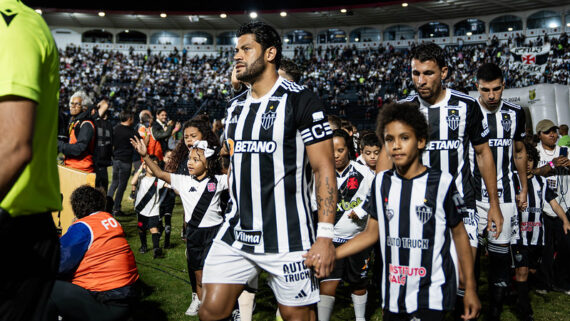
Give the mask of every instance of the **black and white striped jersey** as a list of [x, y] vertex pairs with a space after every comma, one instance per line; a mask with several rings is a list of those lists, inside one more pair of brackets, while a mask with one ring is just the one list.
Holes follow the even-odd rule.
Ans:
[[223, 215], [220, 203], [220, 196], [223, 191], [228, 189], [227, 175], [220, 175], [208, 176], [201, 180], [198, 180], [192, 176], [176, 174], [170, 174], [171, 178], [171, 186], [180, 194], [185, 215], [185, 222], [193, 227], [202, 228], [217, 226], [223, 222]]
[[[340, 243], [344, 243], [353, 237], [364, 229], [366, 224], [366, 213], [362, 208], [364, 202], [368, 194], [373, 179], [375, 175], [371, 172], [368, 166], [359, 164], [355, 161], [350, 161], [346, 168], [341, 172], [336, 172], [338, 192], [337, 206], [334, 229], [334, 237], [333, 242]], [[359, 217], [363, 218], [359, 220], [354, 220], [348, 217], [353, 210], [357, 213], [360, 213]]]
[[253, 98], [249, 90], [234, 98], [228, 110], [225, 134], [230, 153], [230, 192], [232, 207], [226, 214], [226, 220], [217, 237], [232, 246], [250, 253], [279, 253], [308, 250], [315, 239], [310, 202], [310, 196], [313, 178], [305, 146], [331, 139], [332, 132], [325, 116], [320, 100], [308, 90], [294, 83], [280, 77], [272, 88], [264, 97], [257, 99]]
[[429, 139], [426, 146], [426, 150], [421, 157], [424, 165], [450, 173], [454, 176], [458, 191], [463, 197], [465, 202], [469, 208], [475, 208], [475, 194], [469, 158], [469, 144], [478, 145], [487, 142], [489, 131], [483, 127], [483, 116], [476, 100], [471, 97], [454, 90], [447, 88], [445, 98], [436, 104], [431, 105], [416, 95], [408, 97], [405, 101], [418, 103], [421, 111], [427, 119], [429, 127]]
[[[515, 191], [513, 183], [514, 160], [514, 147], [515, 141], [523, 141], [525, 134], [525, 115], [522, 107], [503, 100], [497, 110], [493, 111], [489, 111], [479, 104], [481, 110], [483, 115], [483, 127], [489, 128], [489, 145], [496, 166], [498, 195], [500, 203], [511, 203], [515, 202]], [[475, 195], [477, 201], [489, 202], [488, 195], [480, 170], [475, 159], [475, 152], [471, 146], [470, 156], [471, 166], [473, 171], [475, 186]]]
[[457, 256], [454, 242], [451, 233], [451, 228], [460, 223], [466, 210], [464, 203], [451, 175], [429, 167], [425, 172], [410, 180], [401, 177], [393, 169], [379, 173], [374, 180], [365, 207], [373, 219], [378, 220], [380, 249], [382, 257], [381, 283], [383, 307], [395, 313], [410, 313], [420, 309], [451, 310], [454, 306], [458, 281]]
[[141, 176], [135, 200], [135, 211], [139, 214], [146, 217], [159, 216], [160, 212], [159, 209], [164, 197], [164, 190], [165, 181], [153, 177], [145, 176]]
[[[533, 177], [527, 180], [528, 189], [527, 198], [527, 208], [523, 211], [519, 211], [519, 236], [518, 240], [514, 240], [513, 244], [528, 246], [529, 245], [544, 245], [544, 234], [543, 217], [542, 212], [545, 207], [551, 208], [548, 203], [557, 197], [555, 192], [547, 186], [546, 181], [543, 177], [534, 175]], [[516, 190], [519, 191], [519, 184], [517, 179], [514, 179]]]

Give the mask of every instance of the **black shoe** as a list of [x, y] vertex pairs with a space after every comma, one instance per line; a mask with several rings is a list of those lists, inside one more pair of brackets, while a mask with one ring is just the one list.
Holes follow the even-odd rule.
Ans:
[[162, 256], [162, 249], [160, 248], [156, 248], [154, 249], [153, 250], [153, 257], [154, 259], [159, 258], [163, 257]]
[[139, 253], [144, 254], [148, 251], [146, 246], [141, 246], [140, 250], [139, 248]]

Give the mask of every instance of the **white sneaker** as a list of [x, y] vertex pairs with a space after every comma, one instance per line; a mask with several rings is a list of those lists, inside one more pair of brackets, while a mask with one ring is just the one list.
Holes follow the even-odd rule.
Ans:
[[185, 314], [189, 316], [194, 316], [198, 315], [198, 313], [201, 303], [198, 297], [197, 293], [193, 292], [192, 295], [192, 300], [190, 305]]

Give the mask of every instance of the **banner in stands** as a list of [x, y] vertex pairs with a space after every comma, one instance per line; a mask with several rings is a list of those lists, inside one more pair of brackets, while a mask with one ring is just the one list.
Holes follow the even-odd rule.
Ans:
[[514, 58], [514, 62], [512, 66], [515, 69], [523, 69], [530, 73], [534, 75], [539, 74], [543, 74], [545, 70], [547, 60], [549, 55], [550, 49], [550, 44], [542, 46], [530, 47], [516, 47], [511, 49], [511, 54], [512, 52]]
[[528, 47], [516, 47], [511, 49], [511, 53], [515, 56], [515, 61], [520, 61], [524, 65], [541, 65], [546, 63], [547, 61], [550, 50], [550, 44], [542, 46]]
[[[527, 126], [532, 126], [533, 132], [535, 131], [536, 125], [540, 120], [549, 119], [556, 123], [557, 125], [564, 124], [570, 125], [570, 91], [568, 86], [555, 84], [539, 84], [531, 86], [520, 88], [505, 89], [502, 96], [504, 100], [508, 101], [521, 106], [527, 111], [527, 122]], [[471, 91], [469, 95], [477, 99], [479, 96], [478, 91]]]

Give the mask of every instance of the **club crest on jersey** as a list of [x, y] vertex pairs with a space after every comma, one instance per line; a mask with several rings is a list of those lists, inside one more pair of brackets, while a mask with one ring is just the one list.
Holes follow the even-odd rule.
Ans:
[[261, 122], [262, 126], [265, 130], [267, 130], [272, 127], [276, 118], [276, 113], [275, 108], [272, 104], [266, 112], [262, 114], [261, 118]]
[[509, 115], [507, 114], [503, 114], [503, 116], [501, 122], [502, 125], [504, 130], [506, 131], [510, 131], [511, 130], [512, 120], [511, 120]]
[[454, 131], [458, 129], [459, 127], [460, 122], [460, 118], [458, 110], [453, 109], [449, 109], [451, 110], [448, 110], [448, 116], [446, 116], [446, 120], [450, 129]]
[[416, 214], [419, 220], [424, 224], [430, 220], [433, 215], [433, 212], [431, 208], [425, 205], [420, 205], [422, 206], [416, 206]]
[[207, 184], [207, 186], [208, 192], [215, 192], [216, 190], [216, 184], [215, 182], [211, 182]]
[[391, 209], [386, 209], [385, 211], [385, 215], [388, 219], [390, 221], [394, 216], [394, 211]]

